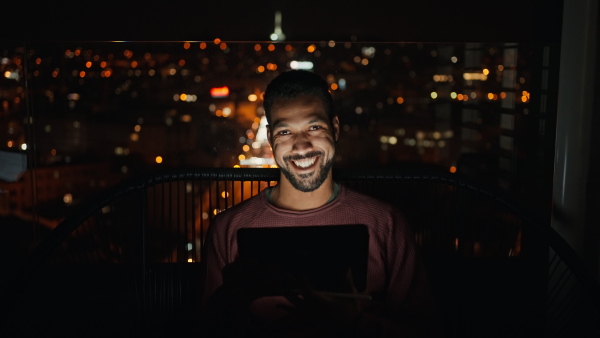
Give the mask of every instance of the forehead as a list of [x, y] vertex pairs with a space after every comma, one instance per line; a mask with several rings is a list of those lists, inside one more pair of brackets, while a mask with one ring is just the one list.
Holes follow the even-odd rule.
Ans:
[[283, 120], [307, 118], [309, 117], [327, 120], [328, 116], [324, 102], [320, 97], [312, 95], [303, 95], [295, 98], [282, 98], [275, 101], [271, 108], [271, 118], [273, 125], [274, 125]]

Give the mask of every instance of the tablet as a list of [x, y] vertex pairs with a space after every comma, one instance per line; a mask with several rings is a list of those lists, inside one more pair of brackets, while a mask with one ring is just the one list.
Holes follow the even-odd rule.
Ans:
[[237, 231], [237, 240], [239, 257], [254, 259], [267, 264], [273, 264], [295, 276], [305, 276], [315, 291], [344, 292], [342, 277], [347, 270], [351, 270], [354, 284], [358, 292], [364, 291], [366, 284], [369, 236], [367, 227], [362, 224], [348, 224], [344, 225], [286, 227], [242, 228]]

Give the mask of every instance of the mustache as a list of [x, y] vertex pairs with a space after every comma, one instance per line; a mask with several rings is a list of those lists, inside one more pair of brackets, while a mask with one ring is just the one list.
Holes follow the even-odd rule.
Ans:
[[302, 155], [289, 155], [284, 157], [283, 159], [286, 161], [295, 161], [309, 158], [322, 155], [322, 152], [318, 151], [312, 151]]

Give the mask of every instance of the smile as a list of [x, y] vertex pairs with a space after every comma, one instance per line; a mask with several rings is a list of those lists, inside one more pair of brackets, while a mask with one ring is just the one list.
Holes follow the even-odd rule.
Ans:
[[300, 160], [293, 160], [292, 162], [297, 166], [301, 168], [307, 168], [311, 166], [315, 163], [316, 159], [316, 157], [310, 157], [312, 158], [308, 158]]

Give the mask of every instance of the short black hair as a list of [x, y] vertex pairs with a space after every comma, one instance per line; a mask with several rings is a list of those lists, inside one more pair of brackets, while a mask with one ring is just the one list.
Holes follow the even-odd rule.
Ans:
[[264, 108], [267, 121], [270, 125], [271, 121], [271, 109], [274, 103], [279, 99], [291, 99], [305, 95], [309, 95], [317, 97], [321, 99], [324, 105], [328, 115], [330, 124], [335, 116], [333, 105], [333, 99], [329, 91], [329, 87], [326, 81], [318, 75], [310, 71], [304, 70], [291, 70], [282, 73], [273, 79], [267, 86], [264, 96]]

